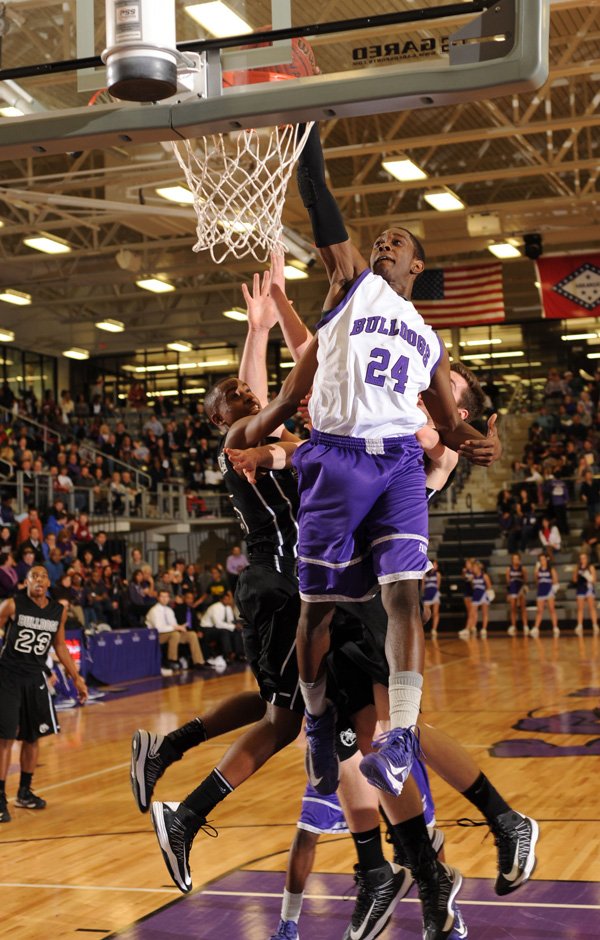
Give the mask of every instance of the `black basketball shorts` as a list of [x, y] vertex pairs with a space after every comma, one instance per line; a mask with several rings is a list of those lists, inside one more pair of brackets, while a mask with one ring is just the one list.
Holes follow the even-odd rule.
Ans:
[[304, 713], [304, 703], [300, 689], [296, 653], [296, 633], [300, 611], [300, 600], [297, 580], [293, 575], [280, 572], [266, 564], [252, 564], [240, 573], [236, 588], [235, 599], [240, 612], [243, 625], [243, 638], [246, 657], [258, 682], [261, 696], [267, 701], [279, 707]]
[[59, 732], [59, 726], [46, 678], [43, 672], [30, 675], [22, 675], [5, 668], [0, 668], [0, 739], [34, 742], [41, 737]]

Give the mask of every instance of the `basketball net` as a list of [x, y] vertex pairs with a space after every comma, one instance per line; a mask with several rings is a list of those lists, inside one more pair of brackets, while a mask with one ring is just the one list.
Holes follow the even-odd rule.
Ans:
[[295, 125], [288, 124], [270, 128], [244, 130], [227, 135], [220, 134], [201, 137], [194, 141], [172, 142], [173, 151], [185, 175], [188, 186], [194, 196], [194, 207], [197, 217], [197, 241], [193, 249], [196, 253], [208, 249], [215, 263], [223, 263], [229, 256], [239, 259], [251, 254], [259, 263], [267, 261], [271, 252], [284, 253], [282, 215], [286, 191], [294, 164], [306, 143], [313, 123], [309, 123], [300, 136]]

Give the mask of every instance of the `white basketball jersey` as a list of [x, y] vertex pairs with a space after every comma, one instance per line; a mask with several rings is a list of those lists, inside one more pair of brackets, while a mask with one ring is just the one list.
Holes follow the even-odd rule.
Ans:
[[429, 387], [432, 373], [440, 360], [442, 348], [436, 332], [424, 322], [412, 303], [399, 296], [382, 277], [367, 270], [360, 275], [339, 305], [324, 315], [318, 326], [318, 362], [309, 409], [313, 426], [316, 430], [334, 435], [368, 438], [378, 438], [411, 435], [426, 423], [426, 416], [418, 406], [418, 394]]

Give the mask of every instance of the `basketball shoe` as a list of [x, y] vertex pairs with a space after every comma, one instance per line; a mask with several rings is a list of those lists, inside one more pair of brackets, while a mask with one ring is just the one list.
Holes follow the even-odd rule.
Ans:
[[206, 824], [206, 819], [197, 815], [182, 803], [169, 803], [153, 802], [151, 809], [152, 823], [169, 873], [176, 886], [184, 893], [190, 893], [192, 885], [189, 863], [189, 855], [193, 841], [199, 829], [215, 838], [218, 834], [214, 828]]
[[462, 885], [462, 875], [455, 869], [436, 860], [433, 864], [422, 866], [413, 872], [422, 906], [423, 920], [423, 940], [461, 940], [468, 936], [467, 928], [455, 903], [455, 899]]
[[328, 701], [326, 710], [322, 715], [315, 717], [306, 712], [306, 724], [305, 729], [307, 744], [305, 759], [306, 772], [312, 786], [320, 795], [328, 795], [336, 791], [339, 783], [339, 760], [336, 749], [336, 732], [337, 712], [335, 706]]
[[367, 755], [362, 759], [359, 766], [362, 773], [373, 786], [395, 796], [399, 795], [410, 772], [414, 758], [420, 754], [420, 747], [418, 738], [412, 729], [395, 728], [379, 736], [373, 743], [374, 752]]
[[163, 736], [140, 729], [133, 734], [131, 748], [130, 778], [133, 795], [139, 810], [144, 813], [148, 811], [155, 786], [158, 781], [170, 764], [181, 758], [165, 740]]
[[358, 890], [355, 906], [351, 921], [343, 936], [343, 940], [373, 940], [384, 930], [397, 904], [408, 892], [413, 882], [412, 876], [408, 870], [386, 861], [383, 865], [363, 872], [358, 865], [355, 865], [355, 880]]
[[11, 817], [8, 809], [8, 805], [7, 800], [5, 795], [0, 796], [0, 823], [7, 823], [11, 821]]
[[490, 827], [493, 833], [498, 853], [498, 874], [495, 886], [496, 893], [501, 896], [511, 893], [529, 879], [536, 865], [535, 848], [539, 835], [539, 827], [535, 820], [512, 810], [510, 810], [498, 816]]
[[32, 792], [30, 788], [24, 788], [19, 790], [14, 804], [18, 807], [35, 810], [41, 810], [47, 807], [46, 801]]
[[288, 921], [280, 920], [278, 927], [277, 932], [271, 936], [270, 940], [299, 940], [299, 935], [297, 923], [289, 919]]

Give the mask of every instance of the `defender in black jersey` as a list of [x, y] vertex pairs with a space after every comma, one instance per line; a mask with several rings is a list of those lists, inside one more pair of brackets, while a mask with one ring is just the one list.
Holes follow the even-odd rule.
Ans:
[[5, 601], [0, 608], [0, 630], [4, 630], [4, 641], [0, 655], [0, 822], [10, 822], [5, 786], [12, 748], [15, 739], [21, 740], [21, 776], [16, 805], [27, 809], [44, 809], [45, 801], [31, 792], [32, 777], [37, 764], [39, 749], [38, 738], [59, 730], [47, 683], [47, 658], [51, 646], [75, 684], [82, 702], [87, 698], [87, 687], [70, 655], [65, 642], [64, 629], [67, 610], [60, 604], [48, 599], [47, 594], [50, 584], [48, 574], [44, 566], [34, 566], [26, 577], [26, 593]]

